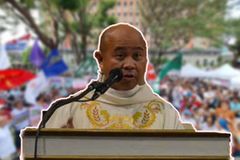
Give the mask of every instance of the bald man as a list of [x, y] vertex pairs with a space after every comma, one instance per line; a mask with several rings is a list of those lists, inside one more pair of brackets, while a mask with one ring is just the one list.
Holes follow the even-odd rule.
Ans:
[[[167, 102], [162, 98], [154, 94], [149, 86], [146, 82], [145, 77], [146, 68], [148, 61], [147, 44], [141, 32], [132, 25], [120, 23], [118, 24], [112, 25], [103, 30], [99, 38], [98, 48], [94, 54], [98, 64], [100, 73], [99, 76], [99, 81], [103, 81], [108, 78], [110, 71], [114, 68], [119, 68], [123, 71], [123, 76], [122, 80], [116, 83], [103, 94], [97, 100], [84, 103], [73, 102], [58, 109], [49, 120], [46, 125], [47, 128], [59, 128], [69, 126], [74, 128], [89, 129], [184, 129], [183, 124], [181, 123], [179, 115], [172, 105]], [[92, 97], [93, 91], [84, 98], [88, 99]]]

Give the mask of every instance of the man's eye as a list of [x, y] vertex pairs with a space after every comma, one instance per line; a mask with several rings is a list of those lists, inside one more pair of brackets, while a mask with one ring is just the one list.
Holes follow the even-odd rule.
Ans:
[[143, 55], [139, 52], [135, 52], [133, 55], [133, 58], [136, 60], [140, 60], [142, 56]]
[[124, 54], [117, 54], [114, 56], [118, 59], [122, 59], [124, 56]]

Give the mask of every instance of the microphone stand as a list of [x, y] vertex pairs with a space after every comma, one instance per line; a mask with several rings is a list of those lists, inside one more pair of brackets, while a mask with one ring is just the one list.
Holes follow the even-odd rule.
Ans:
[[93, 81], [92, 83], [88, 85], [87, 89], [86, 89], [80, 94], [74, 97], [75, 96], [68, 96], [70, 97], [60, 99], [51, 104], [51, 106], [43, 116], [43, 117], [38, 127], [37, 132], [35, 137], [34, 154], [34, 159], [37, 159], [37, 147], [38, 139], [40, 132], [41, 128], [45, 128], [45, 125], [52, 115], [56, 110], [57, 109], [63, 106], [72, 102], [85, 102], [92, 101], [92, 99], [80, 100], [82, 98], [86, 95], [91, 91], [95, 89], [100, 85], [102, 84], [101, 82]]

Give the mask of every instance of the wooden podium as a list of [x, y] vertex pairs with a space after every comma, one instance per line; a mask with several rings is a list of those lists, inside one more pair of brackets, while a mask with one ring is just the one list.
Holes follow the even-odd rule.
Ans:
[[[40, 133], [38, 144], [38, 159], [86, 159], [91, 160], [108, 159], [129, 159], [133, 160], [150, 159], [175, 159], [202, 160], [206, 159], [211, 160], [225, 160], [230, 159], [230, 134], [224, 133], [198, 132], [194, 132], [187, 130], [88, 130], [66, 129], [42, 129]], [[34, 151], [34, 144], [36, 132], [36, 129], [28, 128], [22, 132], [22, 155], [23, 159], [33, 159]]]

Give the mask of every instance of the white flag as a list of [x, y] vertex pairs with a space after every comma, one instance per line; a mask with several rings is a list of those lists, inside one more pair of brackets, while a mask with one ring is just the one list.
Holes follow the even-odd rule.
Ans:
[[48, 86], [48, 81], [45, 76], [45, 74], [41, 71], [37, 74], [36, 78], [35, 78], [27, 83], [26, 89], [24, 95], [25, 100], [29, 103], [34, 104], [36, 104], [36, 99], [39, 94]]
[[0, 70], [3, 70], [9, 68], [11, 66], [10, 61], [5, 49], [5, 46], [0, 46]]

